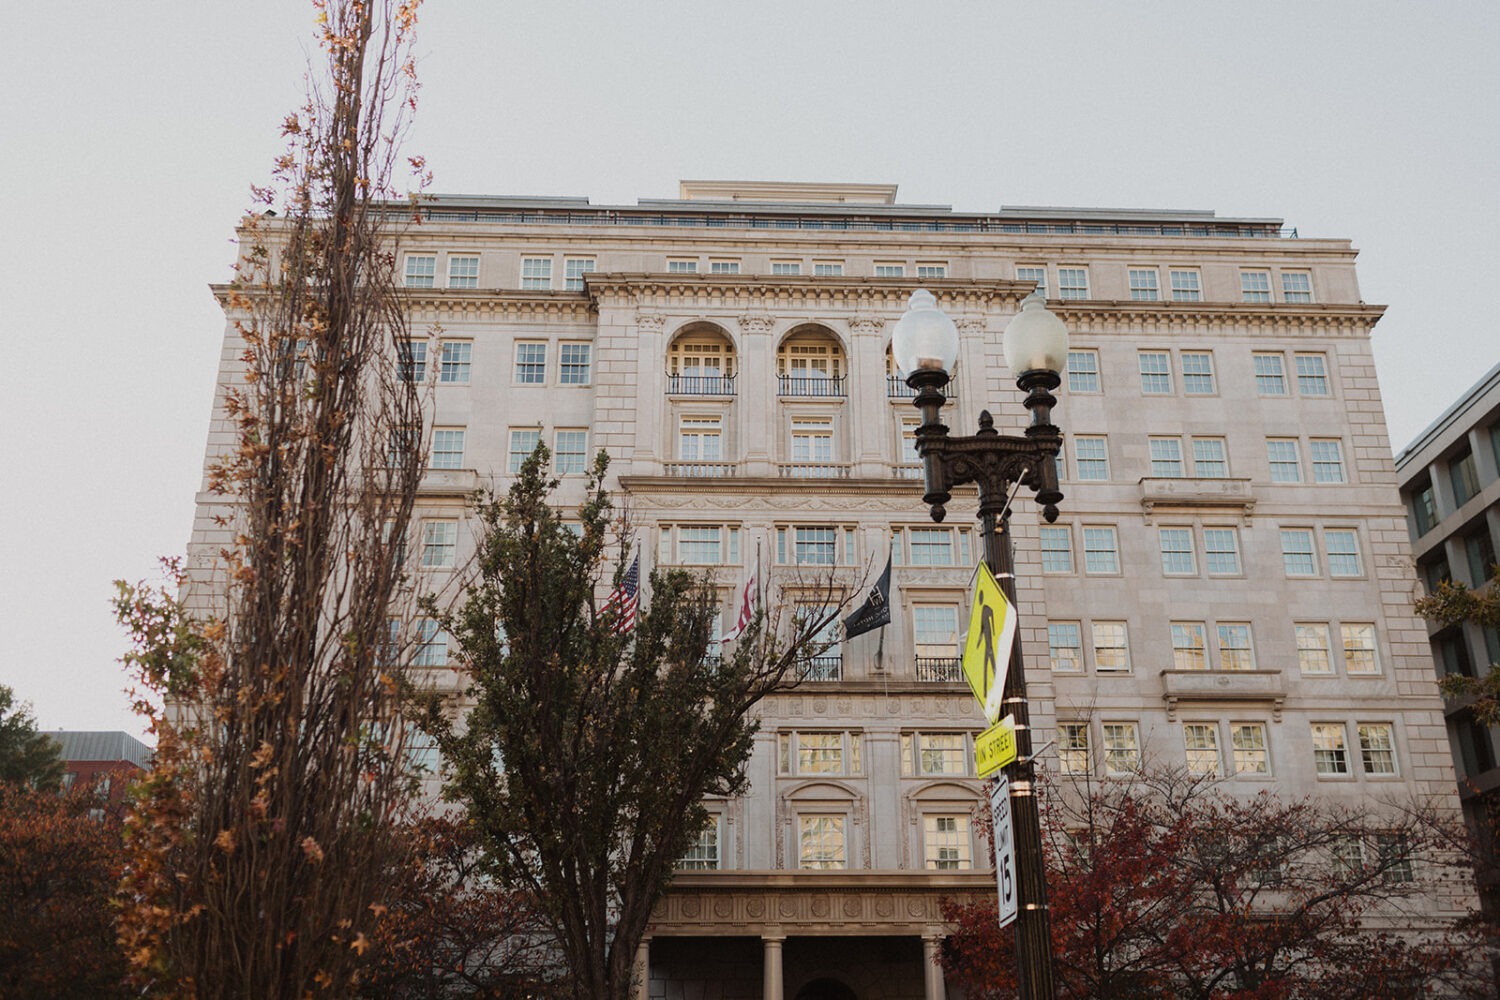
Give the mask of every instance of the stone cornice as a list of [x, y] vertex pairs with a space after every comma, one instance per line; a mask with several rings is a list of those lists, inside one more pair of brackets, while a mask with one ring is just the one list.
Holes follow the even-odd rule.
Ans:
[[994, 895], [994, 872], [982, 870], [964, 872], [888, 871], [732, 871], [679, 873], [653, 911], [649, 934], [659, 936], [694, 935], [874, 934], [917, 936], [943, 932], [941, 904], [944, 899], [973, 900]]
[[1048, 307], [1064, 321], [1072, 332], [1146, 332], [1162, 328], [1221, 330], [1227, 327], [1241, 328], [1250, 332], [1316, 330], [1323, 335], [1365, 335], [1384, 314], [1386, 306], [1363, 304], [1262, 304], [1199, 302], [1146, 302], [1110, 300], [1049, 301]]
[[996, 307], [1018, 308], [1020, 300], [1031, 291], [1032, 283], [998, 279], [934, 279], [773, 275], [678, 274], [611, 272], [598, 272], [585, 275], [588, 291], [601, 306], [671, 301], [674, 305], [712, 305], [718, 308], [754, 310], [768, 308], [773, 303], [779, 308], [823, 307], [872, 314], [904, 312], [910, 293], [921, 286], [933, 292], [946, 310], [985, 310]]
[[[596, 303], [587, 293], [568, 291], [524, 291], [500, 289], [421, 289], [399, 288], [394, 291], [406, 306], [413, 320], [430, 322], [451, 319], [533, 321], [567, 319], [591, 323], [595, 321]], [[229, 298], [236, 290], [231, 284], [213, 284], [209, 287], [222, 308], [228, 308]]]

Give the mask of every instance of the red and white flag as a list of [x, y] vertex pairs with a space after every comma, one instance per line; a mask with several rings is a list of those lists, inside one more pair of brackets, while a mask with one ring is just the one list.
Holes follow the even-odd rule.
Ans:
[[753, 613], [753, 608], [756, 577], [753, 572], [747, 580], [743, 588], [739, 612], [735, 625], [722, 636], [723, 641], [729, 641], [738, 637], [749, 626]]
[[636, 624], [639, 596], [639, 554], [637, 554], [618, 587], [612, 592], [602, 610], [607, 613], [612, 612], [618, 616], [612, 629], [617, 634], [623, 634], [632, 630]]

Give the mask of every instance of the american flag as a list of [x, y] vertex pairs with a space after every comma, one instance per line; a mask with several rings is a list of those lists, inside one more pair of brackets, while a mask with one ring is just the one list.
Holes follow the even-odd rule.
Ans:
[[635, 626], [639, 597], [639, 555], [637, 554], [626, 573], [620, 585], [612, 592], [603, 609], [606, 613], [612, 611], [618, 615], [614, 628], [615, 634], [622, 634], [631, 630]]

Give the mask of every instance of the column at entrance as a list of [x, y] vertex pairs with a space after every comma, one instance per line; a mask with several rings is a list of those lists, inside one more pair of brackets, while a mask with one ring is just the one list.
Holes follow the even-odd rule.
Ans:
[[649, 992], [650, 970], [649, 966], [650, 946], [650, 937], [645, 937], [638, 946], [633, 967], [632, 984], [632, 1000], [649, 1000]]
[[762, 1000], [784, 1000], [783, 973], [783, 951], [784, 935], [773, 935], [768, 933], [762, 935], [764, 954]]
[[939, 960], [941, 944], [945, 936], [941, 931], [929, 930], [923, 936], [924, 1000], [946, 1000], [946, 990], [943, 970]]

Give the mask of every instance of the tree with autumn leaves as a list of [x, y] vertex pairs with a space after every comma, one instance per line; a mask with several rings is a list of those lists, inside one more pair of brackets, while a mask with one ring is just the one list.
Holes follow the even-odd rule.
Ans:
[[246, 222], [234, 281], [222, 294], [239, 360], [238, 377], [221, 390], [217, 425], [228, 442], [209, 466], [208, 491], [217, 497], [222, 545], [173, 573], [165, 586], [121, 586], [116, 607], [134, 646], [126, 658], [157, 744], [155, 761], [127, 821], [128, 861], [121, 896], [120, 935], [138, 985], [160, 996], [249, 998], [351, 995], [389, 907], [387, 874], [408, 850], [399, 834], [417, 791], [404, 709], [411, 685], [388, 624], [411, 595], [400, 528], [409, 522], [425, 456], [413, 430], [424, 423], [418, 387], [403, 375], [399, 349], [409, 336], [405, 305], [395, 281], [398, 150], [415, 94], [411, 52], [416, 0], [326, 0], [315, 4], [323, 66], [311, 74], [311, 97], [282, 127], [289, 143], [259, 212]]
[[814, 614], [757, 611], [737, 639], [710, 653], [714, 621], [722, 613], [722, 598], [711, 580], [676, 569], [652, 571], [637, 613], [599, 598], [610, 565], [618, 588], [629, 556], [613, 543], [622, 534], [603, 483], [609, 461], [601, 452], [592, 469], [585, 499], [567, 521], [551, 500], [558, 483], [547, 474], [548, 451], [541, 445], [523, 464], [507, 496], [480, 501], [477, 576], [460, 607], [442, 618], [474, 683], [460, 723], [456, 704], [436, 703], [428, 727], [438, 738], [451, 778], [448, 792], [463, 806], [485, 856], [487, 873], [529, 901], [567, 976], [566, 988], [575, 1000], [626, 1000], [632, 987], [638, 945], [676, 866], [708, 819], [703, 799], [742, 793], [756, 724], [750, 713], [764, 696], [796, 682], [798, 663], [822, 647], [818, 636], [848, 602], [831, 579], [801, 582], [797, 606], [820, 609]]
[[[1230, 796], [1209, 782], [1177, 773], [1144, 777], [1135, 783], [1052, 790], [1047, 799], [1046, 856], [1056, 975], [1062, 1000], [1220, 1000], [1355, 1000], [1436, 996], [1493, 997], [1487, 959], [1494, 943], [1484, 928], [1459, 925], [1436, 932], [1410, 934], [1409, 914], [1421, 912], [1425, 903], [1467, 886], [1470, 875], [1421, 810], [1354, 809], [1281, 799], [1270, 791], [1248, 798]], [[957, 925], [943, 956], [948, 977], [975, 999], [1012, 996], [1015, 986], [1011, 930], [1002, 931], [992, 902], [948, 903], [945, 916]]]

